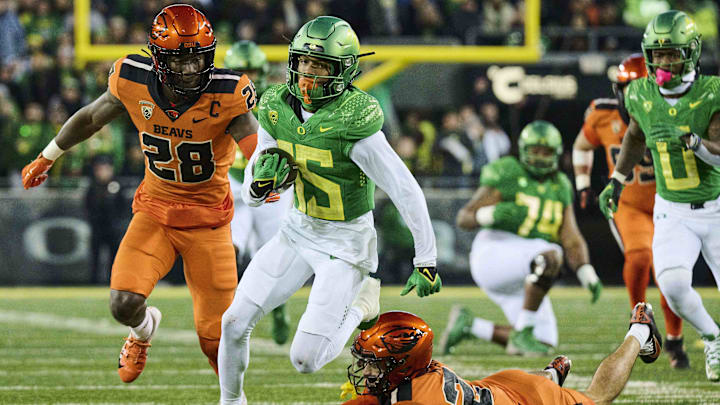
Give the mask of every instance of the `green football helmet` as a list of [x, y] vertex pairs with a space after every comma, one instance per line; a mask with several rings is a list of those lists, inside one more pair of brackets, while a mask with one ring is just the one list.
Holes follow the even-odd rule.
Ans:
[[[293, 39], [289, 47], [289, 56], [286, 80], [287, 87], [292, 95], [300, 100], [304, 106], [311, 110], [315, 110], [339, 95], [350, 86], [352, 82], [360, 73], [358, 60], [360, 48], [358, 37], [349, 24], [340, 18], [328, 16], [320, 16], [303, 25]], [[303, 55], [318, 58], [331, 64], [331, 73], [326, 76], [303, 74], [298, 71], [298, 60]], [[313, 80], [309, 92], [306, 88], [304, 95], [299, 85], [299, 79], [303, 77]], [[323, 84], [321, 79], [328, 79]]]
[[[562, 138], [558, 129], [552, 124], [543, 120], [538, 120], [530, 123], [524, 127], [520, 134], [518, 143], [520, 161], [529, 172], [536, 176], [542, 176], [550, 174], [558, 169], [559, 159], [563, 152]], [[539, 155], [530, 150], [536, 146], [540, 146], [548, 148], [551, 152], [550, 156]]]
[[267, 78], [269, 70], [269, 65], [266, 55], [254, 41], [242, 40], [233, 44], [226, 52], [223, 62], [224, 67], [246, 73], [257, 72], [255, 78], [251, 78], [255, 86], [258, 95], [262, 94], [267, 87]]
[[682, 83], [682, 76], [699, 69], [699, 61], [701, 53], [701, 36], [693, 20], [683, 11], [671, 10], [655, 16], [646, 27], [641, 45], [649, 75], [657, 83], [656, 70], [660, 65], [652, 60], [652, 51], [659, 49], [678, 49], [684, 57], [680, 63], [684, 64], [682, 71], [679, 75], [675, 75], [668, 81], [660, 85], [666, 88], [674, 88]]

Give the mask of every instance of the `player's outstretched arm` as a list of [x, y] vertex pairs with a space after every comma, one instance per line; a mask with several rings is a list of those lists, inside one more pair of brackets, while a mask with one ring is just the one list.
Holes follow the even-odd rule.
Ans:
[[599, 299], [602, 289], [602, 284], [590, 262], [587, 244], [578, 227], [576, 221], [573, 206], [569, 204], [565, 209], [563, 216], [563, 222], [560, 233], [560, 241], [566, 256], [569, 267], [575, 271], [578, 278], [584, 288], [588, 289], [591, 293], [591, 302], [594, 303]]
[[591, 187], [590, 174], [592, 169], [595, 145], [589, 142], [584, 132], [581, 128], [573, 144], [572, 157], [575, 178], [576, 190], [578, 195], [580, 207], [586, 209], [592, 201], [594, 196]]
[[383, 132], [379, 131], [374, 134], [355, 143], [349, 155], [352, 161], [360, 167], [367, 176], [386, 192], [397, 208], [413, 236], [415, 248], [415, 257], [413, 261], [414, 270], [403, 291], [404, 295], [414, 289], [420, 297], [432, 294], [439, 291], [442, 285], [440, 277], [436, 270], [436, 246], [434, 234], [424, 195], [416, 180], [402, 161], [388, 143]]
[[470, 201], [461, 208], [456, 217], [456, 225], [460, 228], [466, 230], [472, 230], [480, 226], [486, 226], [491, 225], [494, 221], [494, 217], [495, 205], [499, 203], [502, 199], [500, 191], [493, 187], [486, 186], [482, 186], [475, 191]]
[[22, 171], [22, 179], [25, 190], [39, 185], [47, 179], [47, 172], [56, 160], [67, 150], [90, 137], [108, 123], [124, 112], [125, 108], [121, 101], [106, 90], [98, 99], [83, 107], [70, 117], [61, 128], [56, 136], [34, 161], [25, 166]]

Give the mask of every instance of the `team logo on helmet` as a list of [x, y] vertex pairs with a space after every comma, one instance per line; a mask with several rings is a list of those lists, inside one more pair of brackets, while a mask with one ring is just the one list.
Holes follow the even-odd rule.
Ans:
[[152, 102], [144, 100], [140, 100], [139, 103], [143, 117], [147, 120], [148, 120], [152, 117], [155, 106]]
[[420, 338], [424, 336], [425, 332], [413, 327], [398, 327], [387, 332], [380, 338], [384, 345], [388, 350], [389, 353], [394, 354], [399, 354], [407, 352], [414, 348]]

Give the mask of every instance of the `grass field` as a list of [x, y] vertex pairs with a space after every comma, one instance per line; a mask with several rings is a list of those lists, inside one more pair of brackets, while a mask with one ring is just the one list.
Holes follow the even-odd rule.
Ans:
[[[108, 290], [104, 288], [34, 288], [0, 289], [0, 404], [216, 404], [219, 397], [217, 379], [200, 351], [193, 328], [190, 299], [186, 288], [159, 287], [148, 302], [162, 309], [163, 321], [150, 353], [148, 365], [143, 375], [133, 384], [122, 384], [116, 373], [117, 355], [128, 330], [112, 321], [108, 308]], [[560, 329], [559, 352], [569, 355], [573, 362], [573, 368], [565, 386], [584, 390], [599, 362], [620, 343], [627, 329], [629, 307], [624, 289], [608, 288], [598, 303], [590, 306], [588, 292], [573, 288], [554, 288], [551, 294]], [[339, 404], [339, 388], [346, 378], [346, 368], [351, 358], [347, 352], [315, 374], [303, 375], [296, 372], [288, 360], [289, 344], [279, 347], [270, 341], [270, 319], [263, 319], [256, 328], [252, 340], [250, 368], [245, 379], [245, 390], [251, 404]], [[650, 366], [637, 360], [630, 382], [616, 403], [635, 404], [720, 404], [720, 384], [708, 382], [705, 377], [702, 347], [694, 330], [686, 324], [685, 333], [692, 368], [688, 371], [672, 371], [665, 355]], [[382, 310], [399, 309], [413, 312], [421, 316], [433, 327], [438, 338], [445, 325], [445, 317], [454, 303], [467, 304], [477, 314], [496, 321], [504, 321], [501, 311], [476, 287], [444, 288], [440, 294], [429, 298], [399, 297], [399, 288], [385, 287], [382, 296]], [[476, 379], [505, 368], [540, 369], [551, 359], [526, 359], [506, 356], [500, 347], [479, 340], [461, 343], [455, 355], [437, 357], [467, 379]], [[705, 304], [716, 319], [720, 319], [720, 295], [716, 289], [701, 289]], [[292, 298], [288, 307], [295, 324], [304, 309], [308, 292], [306, 287]], [[649, 301], [655, 304], [659, 327], [664, 330], [657, 289], [649, 290]]]

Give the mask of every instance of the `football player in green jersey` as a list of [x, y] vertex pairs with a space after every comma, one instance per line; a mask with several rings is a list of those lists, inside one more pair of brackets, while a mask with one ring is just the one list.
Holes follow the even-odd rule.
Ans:
[[359, 40], [349, 24], [336, 17], [320, 16], [302, 26], [290, 44], [286, 84], [268, 87], [261, 100], [259, 110], [258, 146], [245, 172], [242, 196], [251, 207], [261, 204], [269, 193], [281, 186], [289, 162], [273, 153], [261, 154], [264, 149], [278, 147], [291, 155], [300, 170], [294, 184], [294, 205], [277, 234], [256, 253], [238, 285], [233, 303], [223, 316], [223, 332], [220, 345], [220, 370], [221, 402], [225, 404], [244, 404], [243, 377], [249, 361], [249, 336], [254, 326], [263, 315], [284, 302], [314, 274], [314, 279], [307, 306], [292, 342], [290, 356], [293, 366], [302, 373], [314, 372], [338, 356], [348, 339], [361, 322], [372, 322], [379, 312], [379, 281], [368, 276], [377, 270], [377, 241], [372, 212], [376, 182], [390, 196], [413, 234], [415, 248], [414, 269], [402, 294], [415, 290], [420, 297], [440, 291], [441, 281], [436, 271], [435, 240], [424, 196], [415, 179], [388, 143], [382, 131], [383, 115], [377, 100], [351, 85], [358, 74]]
[[[231, 224], [233, 244], [239, 257], [246, 255], [250, 257], [277, 232], [289, 208], [292, 204], [292, 193], [281, 194], [276, 202], [255, 208], [251, 208], [242, 202], [241, 191], [247, 160], [238, 148], [235, 160], [229, 171], [229, 179], [235, 202], [235, 211]], [[265, 54], [255, 42], [245, 40], [234, 43], [227, 51], [223, 62], [225, 68], [236, 70], [246, 74], [254, 84], [259, 99], [267, 87], [267, 77], [269, 70], [269, 64]], [[288, 316], [284, 304], [279, 306], [272, 311], [272, 338], [278, 344], [284, 344], [289, 337], [290, 328]]]
[[510, 156], [502, 158], [484, 167], [481, 175], [480, 186], [471, 199], [457, 214], [457, 225], [466, 230], [482, 228], [475, 238], [470, 253], [470, 265], [473, 279], [503, 311], [511, 325], [495, 325], [489, 321], [473, 317], [468, 309], [458, 306], [453, 308], [440, 343], [441, 350], [446, 354], [464, 338], [477, 337], [503, 345], [510, 354], [533, 355], [546, 355], [558, 342], [557, 323], [547, 293], [561, 272], [564, 254], [568, 265], [576, 274], [582, 285], [591, 292], [591, 302], [595, 303], [600, 296], [602, 284], [589, 260], [587, 245], [577, 226], [572, 201], [573, 189], [566, 175], [558, 170], [558, 161], [563, 149], [561, 134], [550, 122], [538, 120], [528, 124], [521, 132], [519, 142], [519, 159]]
[[644, 155], [646, 147], [651, 150], [656, 178], [656, 193], [654, 211], [653, 261], [657, 283], [673, 311], [691, 324], [701, 335], [705, 344], [706, 370], [707, 378], [712, 381], [720, 381], [720, 329], [703, 305], [700, 295], [692, 287], [692, 272], [699, 253], [702, 253], [716, 280], [720, 280], [720, 232], [716, 232], [720, 224], [720, 169], [705, 162], [700, 153], [701, 144], [707, 156], [720, 152], [720, 77], [699, 75], [699, 61], [701, 49], [700, 36], [693, 20], [681, 11], [672, 10], [658, 15], [648, 24], [643, 37], [642, 46], [649, 77], [631, 82], [626, 91], [625, 104], [631, 118], [611, 180], [599, 197], [600, 208], [609, 219], [616, 210], [625, 178]]

